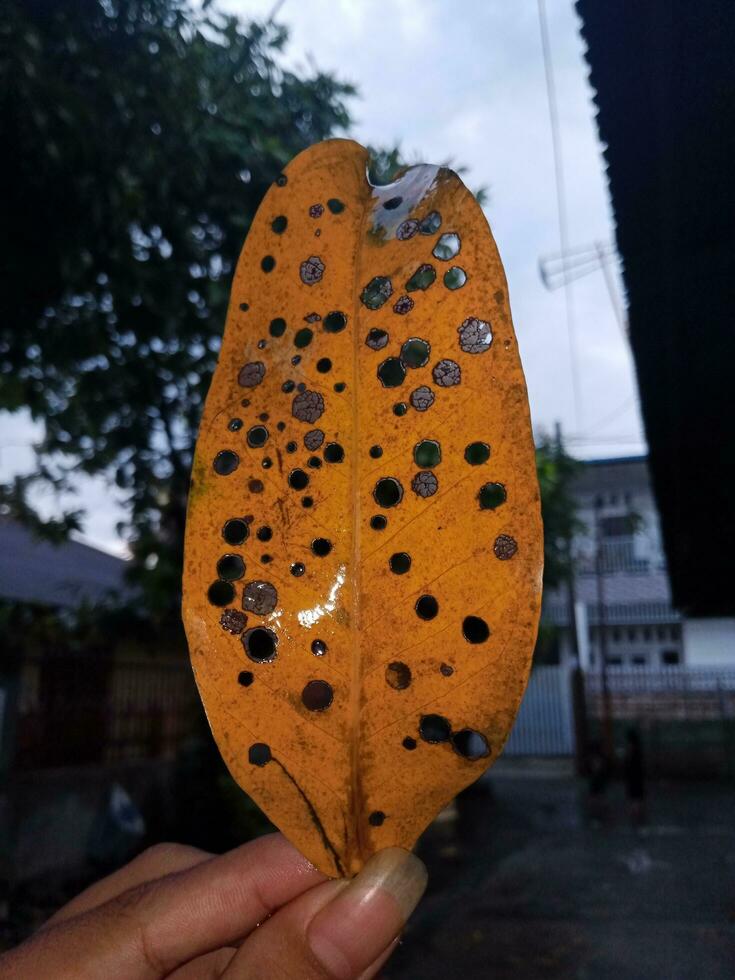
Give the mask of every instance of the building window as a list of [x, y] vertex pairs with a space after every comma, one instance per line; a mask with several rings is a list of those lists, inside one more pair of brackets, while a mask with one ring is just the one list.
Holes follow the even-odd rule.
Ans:
[[631, 663], [635, 666], [646, 666], [647, 662], [647, 656], [640, 654], [636, 654], [631, 657]]
[[680, 629], [680, 625], [676, 624], [671, 626], [671, 639], [676, 640], [680, 639], [681, 630]]
[[651, 629], [648, 627], [643, 627], [643, 640], [646, 642], [650, 642], [652, 637]]
[[615, 627], [612, 631], [612, 639], [615, 643], [619, 643], [621, 640], [621, 630]]
[[657, 627], [657, 637], [659, 641], [664, 641], [666, 638], [666, 629], [662, 626]]
[[664, 666], [671, 666], [678, 665], [680, 662], [680, 656], [678, 650], [664, 650], [661, 654], [661, 661]]
[[632, 643], [636, 641], [637, 633], [634, 628], [629, 628], [627, 631], [628, 641]]

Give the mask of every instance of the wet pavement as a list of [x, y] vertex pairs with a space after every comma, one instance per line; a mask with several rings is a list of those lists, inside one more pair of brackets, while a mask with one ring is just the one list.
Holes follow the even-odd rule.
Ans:
[[511, 980], [542, 978], [578, 978], [582, 980], [733, 980], [735, 976], [735, 786], [731, 783], [655, 784], [649, 788], [646, 827], [632, 828], [621, 784], [611, 784], [603, 819], [592, 824], [586, 813], [586, 786], [561, 767], [502, 764], [443, 813], [420, 842], [419, 852], [431, 872], [429, 891], [383, 976], [387, 980]]

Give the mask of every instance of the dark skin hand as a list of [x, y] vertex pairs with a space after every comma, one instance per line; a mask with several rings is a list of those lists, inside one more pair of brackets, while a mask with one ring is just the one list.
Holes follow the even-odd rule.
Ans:
[[0, 977], [9, 980], [198, 980], [365, 980], [375, 976], [394, 949], [406, 920], [424, 892], [427, 872], [416, 857], [395, 847], [376, 854], [355, 879], [329, 880], [314, 868], [279, 833], [258, 839], [221, 856], [176, 844], [156, 845], [115, 873], [99, 881], [61, 908], [33, 937], [0, 958]]

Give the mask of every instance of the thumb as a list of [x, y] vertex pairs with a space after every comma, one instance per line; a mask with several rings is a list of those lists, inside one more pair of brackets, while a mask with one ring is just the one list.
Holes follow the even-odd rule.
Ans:
[[222, 976], [222, 980], [250, 980], [254, 977], [298, 978], [302, 980], [366, 980], [375, 974], [394, 947], [395, 941], [425, 890], [427, 877], [424, 865], [413, 855], [398, 848], [389, 848], [374, 855], [357, 877], [350, 881], [331, 881], [315, 887], [279, 910], [253, 933], [234, 957]]

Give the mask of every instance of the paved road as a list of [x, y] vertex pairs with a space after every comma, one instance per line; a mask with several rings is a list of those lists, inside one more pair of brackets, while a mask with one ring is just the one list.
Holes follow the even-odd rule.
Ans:
[[534, 980], [572, 980], [733, 980], [735, 976], [735, 788], [731, 785], [657, 785], [650, 788], [648, 826], [639, 832], [631, 828], [620, 785], [611, 787], [608, 822], [591, 827], [584, 813], [584, 786], [569, 775], [517, 771], [509, 766], [473, 790], [440, 817], [422, 840], [419, 852], [430, 868], [431, 884], [427, 896], [384, 975], [387, 980]]

